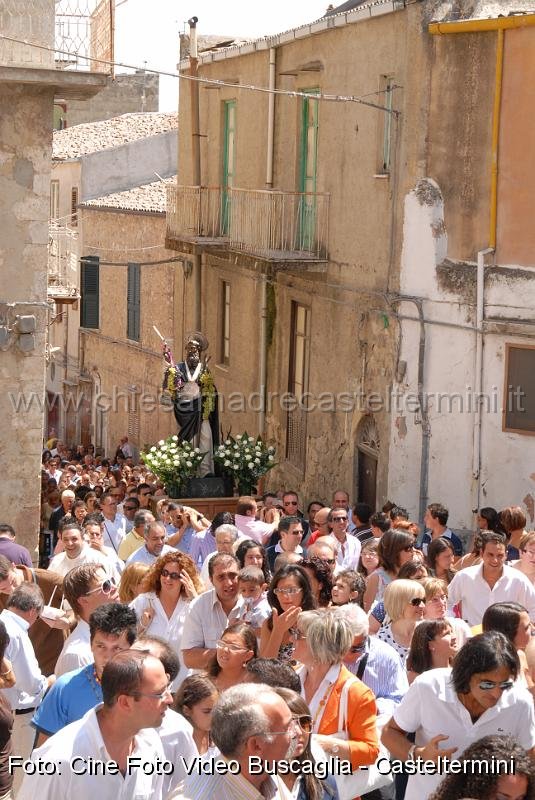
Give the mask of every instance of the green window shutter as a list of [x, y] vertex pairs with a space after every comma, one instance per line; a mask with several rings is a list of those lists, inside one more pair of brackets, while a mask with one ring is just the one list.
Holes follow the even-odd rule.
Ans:
[[100, 260], [98, 256], [85, 256], [81, 258], [81, 308], [80, 323], [81, 327], [95, 329], [99, 329], [99, 278]]
[[127, 338], [134, 341], [140, 341], [140, 264], [128, 263], [128, 270], [127, 295]]

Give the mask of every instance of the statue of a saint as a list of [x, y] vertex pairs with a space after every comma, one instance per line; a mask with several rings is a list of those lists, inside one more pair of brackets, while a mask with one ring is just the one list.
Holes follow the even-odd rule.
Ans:
[[203, 360], [202, 355], [208, 348], [208, 342], [203, 333], [193, 332], [187, 335], [185, 346], [185, 360], [175, 364], [169, 346], [164, 342], [163, 354], [166, 367], [163, 389], [170, 393], [173, 404], [175, 418], [179, 428], [178, 435], [180, 441], [187, 441], [207, 453], [200, 467], [200, 475], [203, 477], [214, 472], [213, 452], [219, 441], [218, 426], [217, 392], [212, 375], [207, 365], [208, 359]]

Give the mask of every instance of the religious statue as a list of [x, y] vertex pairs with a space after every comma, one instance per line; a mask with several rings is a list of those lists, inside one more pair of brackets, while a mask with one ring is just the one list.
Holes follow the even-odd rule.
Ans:
[[212, 375], [207, 365], [209, 359], [201, 357], [208, 350], [208, 342], [203, 333], [193, 332], [187, 335], [185, 345], [185, 360], [175, 364], [169, 345], [164, 340], [163, 355], [166, 366], [163, 389], [170, 394], [173, 405], [174, 413], [179, 429], [178, 433], [179, 441], [188, 441], [207, 454], [200, 467], [200, 475], [203, 477], [214, 472], [213, 452], [218, 443], [218, 421], [217, 394]]

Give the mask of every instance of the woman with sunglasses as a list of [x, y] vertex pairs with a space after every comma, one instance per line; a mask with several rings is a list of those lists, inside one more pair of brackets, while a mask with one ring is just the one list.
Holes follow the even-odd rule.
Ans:
[[447, 620], [424, 620], [415, 628], [407, 660], [407, 670], [409, 683], [412, 683], [417, 676], [430, 669], [449, 667], [457, 651], [456, 638], [452, 627]]
[[228, 626], [223, 633], [220, 640], [216, 642], [216, 654], [208, 668], [208, 674], [217, 688], [220, 692], [242, 682], [249, 682], [250, 674], [247, 670], [247, 665], [250, 660], [257, 657], [258, 653], [257, 638], [250, 624], [242, 622], [238, 622]]
[[292, 662], [295, 643], [293, 631], [301, 611], [307, 611], [315, 608], [316, 604], [307, 575], [300, 566], [293, 564], [288, 564], [276, 572], [272, 579], [267, 595], [267, 599], [272, 609], [272, 614], [263, 624], [261, 629], [259, 655], [263, 658], [277, 658], [284, 663]]
[[129, 604], [135, 610], [139, 621], [139, 633], [154, 636], [161, 636], [175, 650], [181, 661], [181, 669], [172, 686], [173, 692], [189, 672], [182, 662], [181, 655], [181, 642], [185, 618], [191, 601], [203, 590], [195, 565], [190, 557], [178, 551], [171, 551], [160, 557], [151, 567], [142, 582], [142, 593]]
[[414, 547], [414, 536], [408, 532], [390, 530], [383, 535], [378, 546], [379, 567], [369, 575], [363, 602], [365, 611], [369, 612], [373, 606], [383, 599], [386, 587], [397, 577], [400, 568], [404, 563], [413, 559]]
[[[504, 635], [495, 631], [474, 636], [459, 651], [453, 662], [453, 667], [429, 670], [416, 678], [383, 731], [382, 740], [393, 758], [406, 762], [431, 761], [438, 764], [438, 757], [457, 758], [470, 745], [485, 736], [499, 732], [514, 737], [521, 746], [530, 751], [535, 745], [535, 727], [532, 696], [515, 682], [520, 668], [517, 652]], [[428, 797], [439, 785], [442, 776], [415, 769], [409, 776], [405, 800], [421, 800]], [[407, 737], [407, 733], [415, 733], [415, 743], [411, 744]]]
[[381, 627], [377, 634], [378, 638], [393, 647], [400, 657], [404, 665], [406, 660], [416, 626], [423, 619], [425, 604], [425, 593], [423, 587], [416, 581], [411, 580], [397, 579], [387, 586], [384, 597], [385, 610], [389, 621]]
[[[316, 764], [311, 747], [312, 719], [309, 708], [302, 696], [288, 688], [277, 688], [277, 692], [287, 704], [297, 725], [296, 729], [297, 733], [292, 761], [292, 768], [296, 771], [281, 776], [282, 781], [291, 793], [291, 797], [297, 800], [335, 800], [339, 797], [334, 778], [329, 775], [323, 780], [308, 772], [308, 764]], [[299, 764], [307, 764], [307, 773], [299, 774]]]
[[520, 664], [519, 682], [535, 696], [535, 684], [532, 678], [526, 655], [526, 649], [531, 642], [533, 626], [528, 613], [524, 606], [515, 602], [499, 602], [488, 607], [483, 616], [482, 625], [483, 632], [494, 631], [501, 632], [511, 643], [516, 650]]

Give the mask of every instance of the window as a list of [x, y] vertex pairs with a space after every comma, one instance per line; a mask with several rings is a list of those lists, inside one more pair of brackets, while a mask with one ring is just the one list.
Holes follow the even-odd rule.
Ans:
[[305, 469], [307, 424], [306, 415], [306, 395], [308, 391], [309, 360], [310, 344], [310, 312], [308, 308], [296, 302], [292, 302], [291, 313], [291, 326], [289, 376], [288, 387], [289, 396], [293, 396], [295, 408], [291, 406], [288, 412], [287, 421], [286, 458], [299, 469]]
[[[316, 212], [317, 155], [318, 141], [318, 125], [319, 101], [313, 98], [303, 98], [300, 156], [299, 192], [303, 194], [300, 202], [299, 217], [299, 232], [297, 244], [297, 251], [308, 251], [314, 249]], [[310, 94], [320, 93], [318, 88], [303, 90]]]
[[128, 265], [127, 290], [127, 338], [134, 341], [140, 341], [140, 264], [130, 263]]
[[219, 364], [228, 366], [230, 362], [230, 283], [226, 281], [221, 281], [220, 288], [220, 343]]
[[503, 429], [507, 431], [535, 435], [535, 347], [527, 345], [516, 345], [506, 344], [506, 352], [505, 383], [503, 401]]
[[81, 327], [95, 329], [99, 329], [99, 257], [95, 256], [85, 256], [81, 258], [81, 310], [80, 323]]
[[228, 190], [234, 186], [235, 170], [235, 151], [236, 129], [236, 100], [224, 101], [223, 110], [223, 167], [222, 184], [223, 188], [222, 203], [222, 230], [223, 234], [228, 234], [230, 227], [230, 211], [231, 197]]
[[73, 227], [77, 227], [78, 221], [78, 212], [77, 208], [78, 204], [78, 187], [72, 187], [71, 192], [71, 224]]
[[51, 180], [50, 185], [50, 219], [57, 219], [59, 216], [59, 180]]
[[391, 112], [393, 108], [393, 101], [394, 81], [393, 77], [385, 75], [381, 77], [380, 87], [382, 92], [381, 97], [381, 105], [385, 107], [389, 111], [380, 112], [381, 118], [379, 142], [379, 155], [378, 174], [388, 174], [391, 169], [392, 147], [392, 124], [393, 116]]

